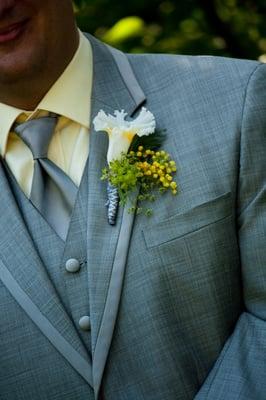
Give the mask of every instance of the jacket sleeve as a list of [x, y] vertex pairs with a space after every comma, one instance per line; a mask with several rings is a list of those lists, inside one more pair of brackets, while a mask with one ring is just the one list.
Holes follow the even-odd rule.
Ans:
[[237, 211], [238, 219], [238, 233], [244, 303], [244, 310], [238, 320], [233, 333], [228, 339], [216, 362], [195, 398], [197, 400], [266, 400], [266, 394], [266, 65], [260, 63], [249, 80], [243, 112], [240, 149]]

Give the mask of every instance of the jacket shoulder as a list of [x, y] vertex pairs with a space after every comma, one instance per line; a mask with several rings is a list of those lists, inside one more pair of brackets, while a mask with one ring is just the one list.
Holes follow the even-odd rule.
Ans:
[[164, 85], [174, 85], [186, 80], [205, 83], [211, 86], [242, 86], [246, 86], [247, 82], [252, 74], [262, 63], [252, 60], [245, 60], [213, 56], [192, 56], [178, 55], [156, 54], [127, 54], [128, 59], [135, 73], [138, 80], [142, 82], [144, 88], [149, 91], [153, 91], [156, 87]]

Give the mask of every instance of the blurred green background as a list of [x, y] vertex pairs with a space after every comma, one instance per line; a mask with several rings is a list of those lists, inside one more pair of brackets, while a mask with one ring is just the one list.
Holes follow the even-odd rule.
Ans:
[[244, 0], [240, 1], [234, 0], [185, 0], [181, 1], [167, 0], [75, 0], [74, 4], [78, 25], [82, 30], [90, 33], [110, 44], [127, 52], [161, 52], [199, 55], [200, 54], [209, 54], [221, 56], [266, 60], [266, 0]]

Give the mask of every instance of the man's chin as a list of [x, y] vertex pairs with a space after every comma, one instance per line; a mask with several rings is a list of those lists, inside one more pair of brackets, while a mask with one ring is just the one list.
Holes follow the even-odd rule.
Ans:
[[7, 69], [2, 67], [0, 62], [0, 89], [2, 85], [3, 86], [10, 85], [14, 85], [18, 84], [22, 82], [26, 79], [29, 74], [29, 70], [26, 68], [13, 68]]
[[30, 82], [37, 75], [42, 71], [43, 61], [43, 55], [39, 53], [35, 53], [33, 58], [33, 53], [28, 51], [22, 51], [12, 52], [8, 54], [3, 57], [0, 56], [0, 85], [23, 83], [24, 79]]

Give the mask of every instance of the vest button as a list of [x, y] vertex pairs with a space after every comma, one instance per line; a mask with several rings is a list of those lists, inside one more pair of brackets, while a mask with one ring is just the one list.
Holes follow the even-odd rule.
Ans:
[[90, 324], [90, 320], [89, 316], [84, 316], [80, 318], [79, 323], [80, 328], [85, 331], [89, 331], [91, 326]]
[[81, 266], [80, 267], [80, 263], [77, 259], [71, 258], [66, 261], [65, 266], [66, 270], [71, 273], [74, 273], [79, 271]]

